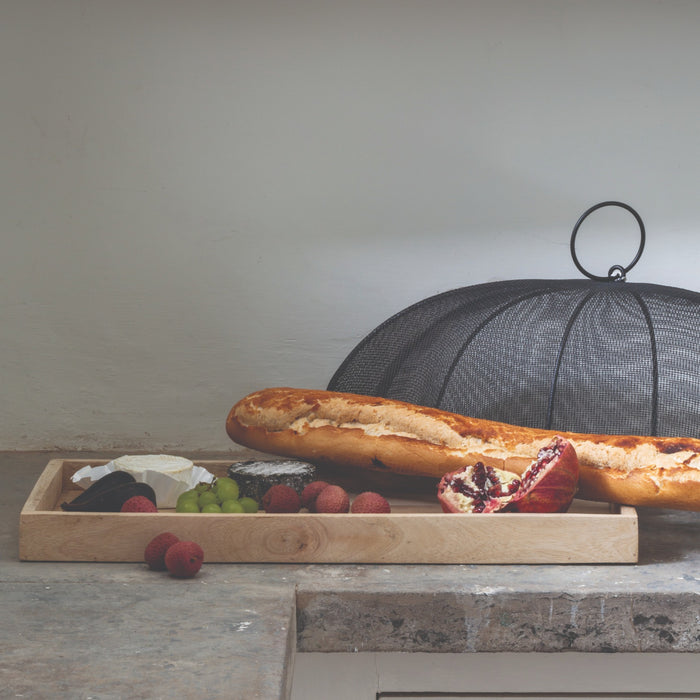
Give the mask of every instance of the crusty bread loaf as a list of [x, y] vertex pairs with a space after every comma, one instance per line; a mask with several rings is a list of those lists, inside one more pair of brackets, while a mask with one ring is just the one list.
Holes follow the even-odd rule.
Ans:
[[349, 467], [439, 478], [448, 472], [477, 461], [521, 474], [542, 447], [558, 434], [574, 444], [580, 464], [579, 498], [633, 505], [692, 510], [700, 510], [700, 440], [688, 438], [598, 435], [534, 429], [465, 416], [394, 400], [346, 393], [282, 387], [266, 389], [249, 394], [233, 406], [226, 420], [226, 431], [236, 443], [264, 452], [292, 457], [327, 466]]

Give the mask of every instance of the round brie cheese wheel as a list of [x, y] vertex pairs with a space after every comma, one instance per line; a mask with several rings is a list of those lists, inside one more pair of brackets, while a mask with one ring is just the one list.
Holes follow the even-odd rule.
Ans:
[[116, 469], [131, 473], [138, 481], [140, 476], [146, 471], [153, 471], [158, 472], [179, 480], [187, 480], [192, 472], [193, 466], [193, 462], [180, 456], [162, 455], [125, 455], [114, 460], [113, 463]]

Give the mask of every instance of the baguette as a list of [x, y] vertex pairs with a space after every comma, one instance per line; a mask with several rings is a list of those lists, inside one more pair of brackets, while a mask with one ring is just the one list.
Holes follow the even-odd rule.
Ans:
[[328, 467], [346, 467], [439, 479], [446, 473], [477, 461], [521, 475], [540, 450], [557, 434], [569, 440], [576, 450], [580, 467], [578, 498], [631, 505], [699, 511], [700, 507], [700, 440], [693, 438], [587, 434], [529, 428], [457, 414], [395, 400], [347, 393], [282, 387], [266, 389], [249, 394], [232, 407], [226, 421], [226, 432], [234, 442], [263, 452], [297, 458]]

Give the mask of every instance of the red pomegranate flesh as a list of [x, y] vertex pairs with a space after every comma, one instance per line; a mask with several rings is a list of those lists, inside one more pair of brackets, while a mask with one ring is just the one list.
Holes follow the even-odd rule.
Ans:
[[492, 467], [479, 462], [445, 475], [438, 486], [438, 498], [445, 513], [487, 513], [503, 511], [550, 513], [567, 511], [573, 500], [578, 486], [579, 466], [577, 455], [572, 445], [565, 439], [557, 436], [546, 446], [539, 450], [537, 457], [520, 477], [514, 473]]
[[513, 498], [520, 488], [521, 482], [516, 474], [497, 469], [490, 466], [485, 466], [481, 461], [475, 464], [467, 466], [456, 471], [445, 475], [440, 482], [438, 489], [438, 495], [443, 511], [454, 513], [487, 513], [502, 510]]

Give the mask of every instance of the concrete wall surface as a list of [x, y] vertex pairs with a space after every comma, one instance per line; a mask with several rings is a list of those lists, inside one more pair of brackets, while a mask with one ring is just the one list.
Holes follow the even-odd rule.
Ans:
[[[582, 212], [599, 201], [622, 200], [637, 209], [647, 226], [647, 249], [627, 279], [700, 290], [696, 262], [700, 256], [700, 90], [700, 4], [691, 0], [339, 0], [200, 0], [97, 0], [0, 0], [0, 387], [0, 449], [216, 450], [231, 447], [223, 425], [232, 403], [252, 390], [276, 384], [323, 389], [341, 360], [367, 332], [396, 311], [437, 292], [488, 281], [524, 278], [581, 278], [568, 251], [571, 229]], [[591, 217], [579, 234], [579, 258], [596, 275], [634, 258], [640, 234], [628, 212], [606, 209]]]

